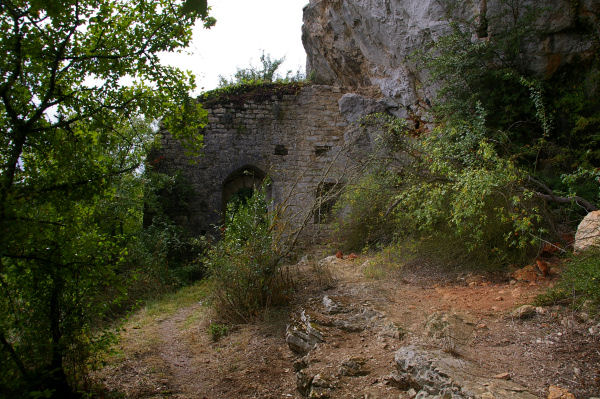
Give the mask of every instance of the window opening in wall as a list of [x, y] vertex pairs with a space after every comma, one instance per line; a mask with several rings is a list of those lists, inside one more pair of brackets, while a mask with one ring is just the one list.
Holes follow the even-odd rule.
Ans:
[[333, 219], [333, 208], [337, 198], [337, 194], [336, 189], [338, 185], [334, 183], [323, 182], [318, 185], [316, 192], [316, 208], [314, 216], [314, 224], [329, 224]]
[[320, 156], [324, 155], [329, 151], [331, 150], [331, 146], [325, 145], [315, 146], [315, 154], [316, 156]]
[[[227, 209], [230, 202], [235, 210], [241, 205], [246, 203], [249, 198], [253, 195], [255, 189], [258, 189], [261, 185], [266, 175], [259, 169], [251, 165], [247, 165], [230, 174], [223, 184], [222, 199], [222, 214], [225, 220], [226, 218]], [[268, 191], [266, 196], [271, 196]], [[269, 192], [269, 187], [267, 189]]]
[[283, 145], [277, 145], [275, 146], [274, 155], [279, 155], [283, 156], [288, 155], [288, 149]]

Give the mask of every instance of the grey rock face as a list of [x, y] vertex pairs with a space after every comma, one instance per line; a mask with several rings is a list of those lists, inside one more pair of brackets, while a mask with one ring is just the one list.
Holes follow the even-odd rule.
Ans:
[[477, 398], [492, 397], [498, 399], [508, 398], [519, 399], [532, 399], [536, 397], [514, 382], [494, 378], [485, 375], [481, 367], [464, 360], [453, 357], [441, 351], [430, 351], [414, 346], [407, 346], [398, 350], [395, 355], [395, 360], [397, 372], [390, 377], [391, 384], [405, 390], [414, 389], [418, 398], [436, 397], [457, 399], [462, 398]]
[[286, 333], [286, 341], [291, 350], [296, 353], [304, 355], [314, 348], [319, 342], [323, 342], [324, 340], [322, 333], [312, 325], [310, 318], [303, 310], [300, 317], [300, 320], [288, 326]]
[[340, 110], [340, 112], [349, 123], [353, 123], [358, 121], [365, 116], [370, 114], [384, 112], [387, 110], [386, 104], [382, 101], [378, 101], [355, 93], [348, 93], [343, 95], [338, 102]]
[[[534, 26], [541, 32], [525, 42], [522, 49], [525, 63], [531, 71], [541, 74], [551, 74], [563, 64], [575, 62], [579, 56], [589, 56], [592, 49], [590, 30], [600, 31], [598, 27], [600, 2], [596, 0], [588, 0], [575, 3], [568, 0], [519, 0], [517, 9], [507, 9], [508, 2], [501, 0], [474, 0], [445, 2], [437, 0], [311, 0], [304, 10], [303, 41], [307, 54], [307, 73], [312, 75], [318, 82], [340, 84], [352, 87], [373, 85], [379, 87], [384, 96], [392, 98], [405, 107], [414, 107], [432, 96], [436, 89], [427, 85], [427, 71], [419, 70], [410, 56], [417, 50], [426, 50], [431, 47], [431, 43], [450, 32], [450, 23], [455, 22], [472, 30], [474, 40], [487, 40], [507, 25], [514, 14], [523, 15], [529, 6], [534, 5], [540, 9]], [[582, 30], [582, 26], [593, 27]]]

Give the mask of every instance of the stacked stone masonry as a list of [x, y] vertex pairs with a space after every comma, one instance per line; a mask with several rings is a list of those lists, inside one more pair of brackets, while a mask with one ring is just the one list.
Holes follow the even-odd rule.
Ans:
[[257, 184], [265, 175], [272, 181], [267, 191], [273, 206], [286, 205], [285, 215], [291, 230], [305, 224], [301, 237], [318, 239], [330, 230], [329, 219], [316, 217], [314, 213], [319, 211], [319, 206], [316, 202], [319, 190], [344, 181], [346, 172], [369, 152], [369, 142], [357, 146], [352, 143], [357, 124], [349, 123], [341, 112], [337, 101], [343, 96], [343, 89], [331, 86], [302, 86], [298, 93], [246, 101], [242, 103], [225, 103], [208, 106], [208, 124], [204, 132], [204, 147], [202, 155], [191, 158], [185, 155], [183, 146], [167, 132], [162, 132], [162, 146], [159, 154], [170, 173], [182, 173], [194, 190], [196, 199], [191, 205], [191, 211], [185, 223], [198, 233], [210, 233], [221, 222], [226, 199], [236, 190]]

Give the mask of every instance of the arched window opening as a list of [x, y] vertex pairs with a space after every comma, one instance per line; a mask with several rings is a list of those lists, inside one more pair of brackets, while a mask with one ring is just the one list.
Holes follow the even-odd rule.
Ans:
[[253, 195], [254, 191], [260, 187], [266, 175], [258, 168], [251, 165], [247, 165], [231, 173], [225, 180], [223, 184], [222, 199], [222, 215], [225, 217], [229, 203], [233, 203], [235, 207], [246, 203], [249, 198]]

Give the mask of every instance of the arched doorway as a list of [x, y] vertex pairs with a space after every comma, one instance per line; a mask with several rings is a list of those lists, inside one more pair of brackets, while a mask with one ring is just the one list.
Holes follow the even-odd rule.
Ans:
[[260, 187], [266, 175], [262, 170], [252, 165], [245, 165], [230, 174], [223, 183], [222, 196], [222, 216], [226, 214], [228, 202], [235, 201], [243, 202], [253, 195], [254, 190]]

